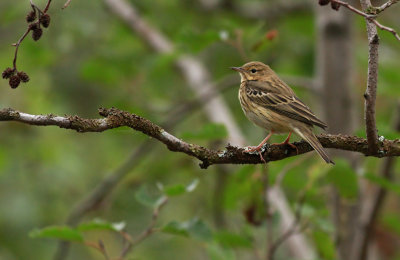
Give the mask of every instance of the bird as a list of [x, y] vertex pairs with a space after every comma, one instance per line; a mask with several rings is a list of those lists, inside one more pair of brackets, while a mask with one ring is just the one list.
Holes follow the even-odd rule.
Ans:
[[280, 144], [288, 145], [298, 150], [294, 144], [288, 143], [293, 132], [309, 143], [313, 148], [326, 163], [334, 164], [313, 132], [314, 125], [325, 130], [328, 125], [316, 117], [309, 107], [302, 102], [296, 95], [294, 91], [267, 65], [258, 61], [253, 61], [247, 63], [240, 67], [230, 67], [241, 75], [241, 82], [238, 95], [242, 110], [247, 118], [256, 125], [270, 132], [267, 136], [258, 146], [250, 146], [245, 148], [245, 151], [250, 153], [257, 151], [261, 158], [261, 160], [265, 162], [261, 152], [263, 146], [273, 134], [279, 134], [288, 133], [286, 140]]

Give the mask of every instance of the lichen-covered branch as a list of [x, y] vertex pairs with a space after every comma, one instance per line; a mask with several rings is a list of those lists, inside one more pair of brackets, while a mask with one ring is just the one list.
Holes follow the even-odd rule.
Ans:
[[[244, 149], [228, 145], [225, 150], [221, 151], [213, 150], [194, 144], [188, 143], [174, 136], [149, 120], [134, 114], [114, 108], [109, 109], [99, 108], [99, 114], [105, 118], [97, 119], [88, 119], [77, 116], [58, 116], [50, 114], [48, 115], [33, 115], [17, 111], [10, 108], [0, 110], [0, 121], [15, 121], [32, 125], [43, 126], [49, 126], [53, 125], [62, 128], [75, 130], [78, 132], [101, 132], [110, 129], [126, 126], [143, 133], [158, 140], [166, 145], [169, 150], [177, 152], [181, 152], [194, 157], [203, 162], [199, 165], [204, 168], [214, 164], [256, 164], [263, 163], [257, 154], [252, 154], [246, 153]], [[318, 138], [324, 148], [332, 148], [357, 152], [377, 157], [400, 156], [400, 140], [382, 140], [379, 144], [379, 153], [370, 153], [368, 147], [368, 143], [366, 139], [358, 137], [345, 135], [336, 135], [322, 134]], [[268, 145], [263, 153], [264, 158], [267, 162], [280, 160], [312, 151], [312, 147], [304, 141], [294, 143], [298, 149], [291, 149], [284, 145]]]

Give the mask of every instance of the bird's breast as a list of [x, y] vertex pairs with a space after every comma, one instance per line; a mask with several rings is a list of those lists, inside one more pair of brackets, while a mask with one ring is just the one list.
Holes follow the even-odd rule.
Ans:
[[291, 131], [288, 127], [287, 122], [283, 122], [282, 119], [285, 117], [280, 116], [276, 113], [268, 109], [257, 104], [250, 99], [247, 94], [247, 90], [244, 82], [242, 82], [239, 91], [239, 100], [243, 111], [246, 117], [252, 122], [256, 125], [269, 131], [272, 130], [276, 133], [285, 133]]

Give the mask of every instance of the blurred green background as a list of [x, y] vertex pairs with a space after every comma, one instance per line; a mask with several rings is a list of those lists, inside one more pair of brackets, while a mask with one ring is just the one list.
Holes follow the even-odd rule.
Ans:
[[[303, 10], [259, 19], [247, 18], [227, 6], [211, 9], [204, 8], [200, 1], [159, 0], [149, 1], [131, 1], [145, 20], [165, 34], [176, 47], [176, 53], [169, 55], [161, 55], [155, 52], [112, 13], [106, 7], [102, 1], [72, 1], [68, 9], [62, 10], [63, 1], [53, 1], [50, 10], [51, 24], [37, 43], [29, 37], [21, 44], [17, 67], [30, 75], [30, 82], [12, 90], [6, 80], [0, 80], [0, 108], [10, 107], [31, 114], [77, 115], [96, 119], [98, 107], [116, 107], [143, 116], [161, 125], [172, 109], [196, 98], [173, 63], [180, 54], [192, 54], [205, 64], [217, 86], [228, 78], [237, 79], [222, 94], [250, 145], [257, 144], [267, 133], [253, 125], [244, 117], [237, 99], [239, 79], [228, 67], [245, 64], [243, 52], [248, 60], [259, 60], [269, 64], [278, 74], [311, 78], [314, 72], [316, 40], [314, 7], [319, 8], [315, 2]], [[265, 251], [266, 235], [263, 204], [262, 166], [229, 166], [225, 173], [213, 166], [206, 170], [199, 169], [197, 160], [182, 154], [170, 152], [160, 143], [153, 141], [155, 145], [138, 161], [108, 198], [85, 216], [83, 222], [98, 218], [113, 222], [126, 222], [126, 232], [135, 237], [146, 228], [153, 212], [134, 197], [137, 192], [144, 184], [151, 194], [157, 194], [157, 182], [166, 186], [187, 185], [197, 178], [199, 182], [195, 191], [171, 198], [160, 214], [157, 226], [162, 226], [171, 221], [183, 222], [194, 218], [199, 218], [210, 236], [189, 235], [184, 236], [156, 233], [135, 248], [130, 255], [131, 259], [257, 259], [256, 255]], [[108, 175], [113, 173], [129, 156], [133, 150], [149, 138], [125, 127], [100, 133], [79, 133], [54, 127], [36, 127], [13, 122], [1, 122], [0, 128], [0, 259], [52, 259], [58, 240], [30, 238], [28, 233], [36, 228], [63, 224], [72, 208]], [[336, 259], [333, 238], [334, 229], [327, 204], [329, 197], [327, 190], [334, 183], [345, 200], [353, 201], [359, 189], [359, 179], [365, 179], [340, 158], [335, 168], [327, 167], [314, 152], [286, 173], [282, 186], [292, 207], [296, 207], [296, 199], [300, 191], [309, 185], [303, 214], [312, 220], [310, 227], [304, 232], [316, 247], [318, 259]], [[399, 134], [391, 129], [391, 119], [400, 91], [400, 43], [388, 32], [378, 32], [381, 38], [377, 118], [379, 133], [387, 138], [397, 138]], [[26, 29], [25, 15], [30, 10], [29, 1], [1, 0], [0, 5], [0, 69], [12, 66], [14, 48], [10, 45], [17, 41]], [[223, 127], [210, 123], [200, 106], [184, 117], [171, 133], [190, 142], [222, 150], [227, 143], [223, 140], [227, 134]], [[366, 84], [368, 53], [364, 19], [354, 16], [354, 41], [353, 90], [356, 96], [357, 118], [363, 122], [363, 94]], [[386, 186], [390, 191], [390, 197], [378, 224], [380, 230], [398, 244], [400, 240], [399, 184], [395, 182]], [[123, 244], [120, 235], [102, 230], [85, 233], [85, 239], [96, 241], [101, 239], [112, 256], [118, 255]], [[100, 252], [75, 242], [71, 248], [69, 259], [104, 259]], [[384, 24], [400, 30], [399, 6], [395, 6], [379, 19]], [[292, 85], [297, 94], [319, 114], [315, 96], [301, 86]], [[303, 156], [271, 163], [268, 170], [271, 183], [283, 168]], [[378, 167], [379, 159], [367, 158], [359, 165], [364, 175], [373, 174]], [[247, 210], [254, 210], [261, 225], [254, 225], [245, 219]], [[275, 235], [279, 235], [278, 224], [281, 216], [274, 210], [272, 217]], [[277, 259], [289, 259], [286, 250], [278, 250]], [[364, 128], [361, 123], [355, 134], [364, 137]], [[240, 4], [254, 3], [265, 4], [256, 1], [231, 1]], [[242, 55], [232, 42], [237, 43], [241, 41]], [[280, 142], [285, 137], [276, 135], [272, 142]], [[389, 259], [400, 259], [400, 254], [394, 252]], [[34, 1], [39, 6], [44, 6], [46, 1]], [[382, 180], [370, 179], [383, 185]]]

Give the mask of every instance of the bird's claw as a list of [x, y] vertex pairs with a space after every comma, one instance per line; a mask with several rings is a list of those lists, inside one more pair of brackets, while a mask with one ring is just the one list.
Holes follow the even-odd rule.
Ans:
[[266, 143], [265, 145], [264, 143], [264, 145], [260, 147], [256, 146], [248, 146], [243, 148], [244, 150], [244, 152], [251, 154], [258, 154], [260, 152], [262, 153], [266, 151], [268, 146], [270, 145]]
[[262, 154], [266, 149], [266, 146], [269, 144], [265, 144], [261, 147], [256, 146], [252, 146], [244, 147], [244, 151], [247, 153], [252, 154], [258, 154], [260, 157], [261, 161], [263, 161], [266, 165], [267, 163], [263, 157]]

